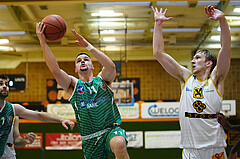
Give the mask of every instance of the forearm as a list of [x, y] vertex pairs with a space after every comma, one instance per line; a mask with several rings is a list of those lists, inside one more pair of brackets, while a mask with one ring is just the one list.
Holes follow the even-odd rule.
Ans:
[[28, 144], [26, 140], [27, 139], [25, 139], [20, 136], [16, 139], [15, 138], [14, 145], [17, 147], [23, 147], [27, 144]]
[[154, 27], [153, 42], [153, 54], [155, 57], [160, 55], [158, 54], [164, 53], [164, 42], [162, 30], [162, 23], [158, 24], [156, 21]]
[[94, 46], [94, 48], [90, 50], [91, 54], [97, 59], [100, 64], [108, 70], [110, 71], [114, 71], [115, 69], [115, 65], [111, 59], [106, 55], [102, 52], [96, 48]]
[[221, 43], [222, 49], [226, 50], [226, 52], [230, 52], [231, 48], [231, 35], [227, 21], [225, 17], [224, 17], [219, 20], [221, 31]]
[[43, 55], [46, 63], [48, 67], [53, 74], [59, 73], [60, 71], [60, 69], [55, 57], [52, 52], [48, 45], [47, 46], [46, 42], [42, 42], [40, 41], [41, 46], [43, 51]]
[[38, 114], [37, 114], [35, 119], [33, 120], [38, 120], [46, 122], [52, 122], [61, 123], [64, 119], [53, 115], [45, 112], [38, 112]]

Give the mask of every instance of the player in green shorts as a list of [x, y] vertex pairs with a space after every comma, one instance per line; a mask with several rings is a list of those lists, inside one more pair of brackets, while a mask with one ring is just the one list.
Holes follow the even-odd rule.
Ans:
[[99, 62], [103, 66], [102, 70], [97, 77], [93, 77], [93, 71], [94, 67], [90, 56], [85, 53], [82, 53], [77, 56], [75, 62], [75, 71], [78, 75], [78, 79], [68, 74], [60, 68], [52, 52], [46, 42], [46, 38], [43, 33], [45, 28], [44, 23], [38, 22], [36, 28], [36, 32], [43, 50], [43, 55], [47, 65], [60, 86], [63, 88], [70, 97], [69, 100], [75, 112], [75, 115], [82, 140], [82, 145], [85, 159], [107, 159], [109, 154], [114, 154], [117, 159], [129, 159], [126, 144], [127, 144], [125, 132], [120, 126], [122, 122], [118, 109], [114, 101], [114, 94], [111, 88], [111, 84], [115, 78], [116, 74], [115, 65], [110, 58], [87, 42], [85, 39], [74, 30], [71, 30], [77, 39], [76, 43], [82, 47], [86, 48]]

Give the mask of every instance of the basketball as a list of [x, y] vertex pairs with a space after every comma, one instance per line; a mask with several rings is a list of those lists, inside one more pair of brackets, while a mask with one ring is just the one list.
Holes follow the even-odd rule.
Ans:
[[46, 26], [44, 32], [44, 33], [46, 37], [49, 41], [55, 41], [59, 40], [65, 35], [66, 31], [66, 25], [65, 21], [61, 16], [57, 15], [49, 15], [45, 17], [42, 21], [45, 25]]

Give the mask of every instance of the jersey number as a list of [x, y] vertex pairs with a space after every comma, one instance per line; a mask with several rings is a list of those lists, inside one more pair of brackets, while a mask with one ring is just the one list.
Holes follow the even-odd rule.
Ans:
[[95, 88], [93, 87], [95, 86], [90, 86], [92, 87], [87, 87], [89, 90], [91, 95], [92, 94], [94, 93], [95, 95], [97, 92]]
[[3, 126], [4, 124], [4, 117], [1, 118], [2, 124]]

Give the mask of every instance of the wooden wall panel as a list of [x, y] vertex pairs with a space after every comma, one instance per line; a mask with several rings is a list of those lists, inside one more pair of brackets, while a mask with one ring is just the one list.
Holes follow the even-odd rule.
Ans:
[[[154, 60], [155, 61], [129, 61], [127, 64], [123, 62], [122, 65], [122, 77], [136, 78], [140, 78], [141, 82], [140, 88], [141, 90], [141, 100], [179, 100], [180, 96], [180, 86], [179, 81], [169, 75], [161, 66], [158, 62]], [[44, 62], [39, 62], [37, 63], [28, 63], [28, 78], [25, 92], [15, 91], [11, 91], [7, 100], [11, 102], [39, 102], [47, 100], [46, 80], [54, 77], [52, 75]], [[231, 62], [231, 67], [228, 75], [225, 82], [225, 88], [224, 99], [236, 99], [239, 106], [240, 102], [240, 59], [233, 59]], [[26, 63], [22, 63], [15, 69], [0, 69], [1, 74], [26, 74]], [[74, 62], [59, 62], [60, 67], [69, 74], [78, 77], [74, 70]], [[98, 74], [101, 69], [99, 62], [94, 62], [94, 77]], [[240, 112], [240, 109], [237, 109], [237, 112]], [[237, 115], [240, 116], [240, 114]]]

